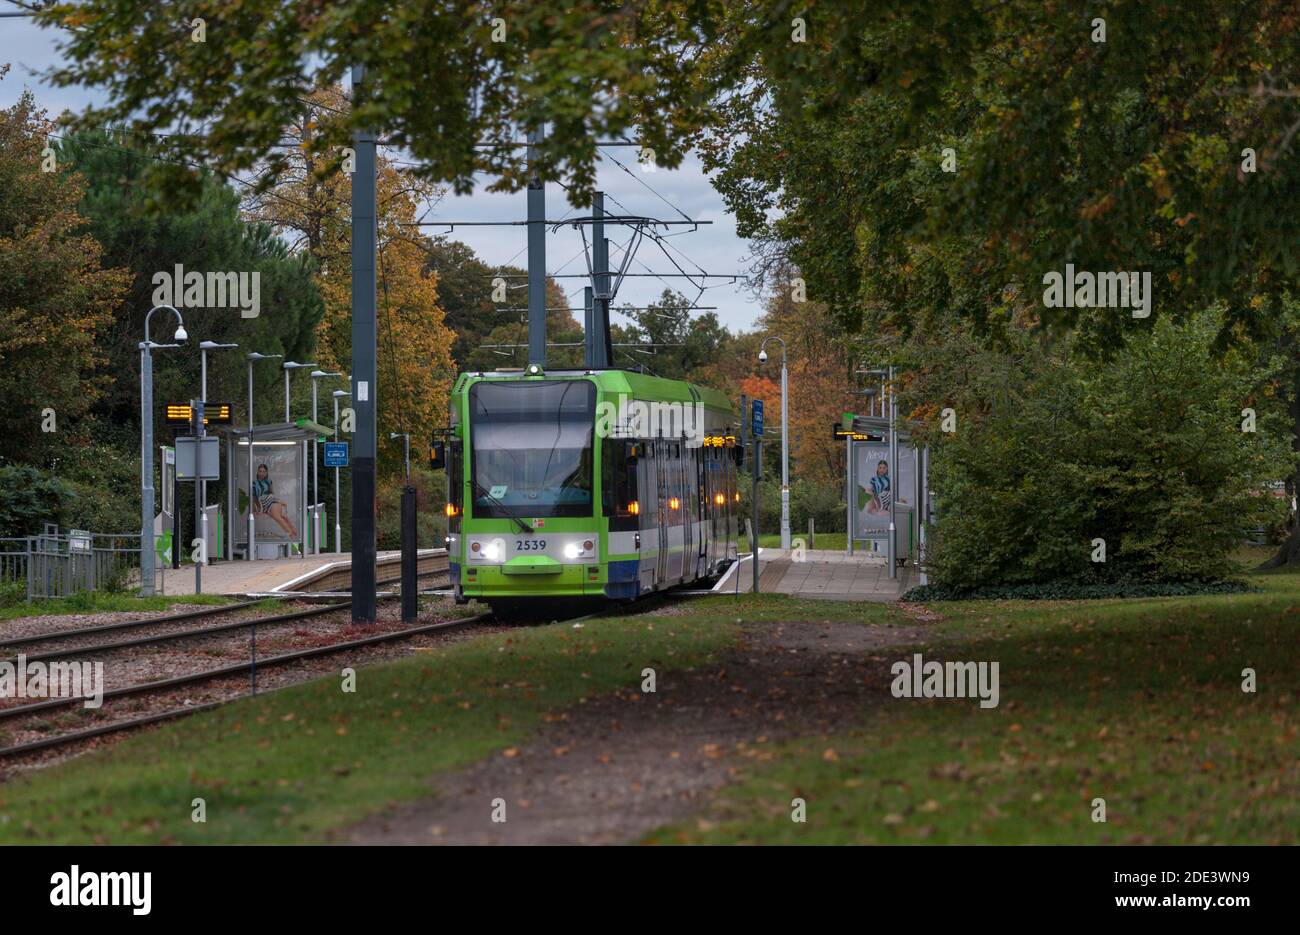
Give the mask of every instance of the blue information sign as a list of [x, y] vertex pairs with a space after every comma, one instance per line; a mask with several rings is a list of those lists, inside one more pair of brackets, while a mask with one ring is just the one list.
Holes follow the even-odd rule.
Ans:
[[324, 442], [324, 466], [329, 467], [349, 467], [349, 442]]
[[762, 436], [764, 433], [764, 404], [762, 400], [754, 399], [752, 403], [752, 433], [756, 436]]

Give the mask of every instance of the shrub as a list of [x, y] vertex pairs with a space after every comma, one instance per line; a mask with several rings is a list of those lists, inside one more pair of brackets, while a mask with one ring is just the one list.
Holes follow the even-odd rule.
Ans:
[[0, 537], [14, 537], [32, 535], [42, 532], [42, 525], [48, 522], [61, 523], [72, 498], [73, 490], [68, 484], [34, 467], [22, 465], [0, 466]]
[[[418, 548], [440, 548], [445, 546], [446, 524], [445, 510], [446, 498], [446, 481], [443, 472], [435, 472], [413, 461], [411, 483], [416, 488], [417, 542]], [[378, 518], [376, 527], [377, 547], [383, 550], [398, 550], [401, 545], [401, 496], [405, 483], [402, 477], [383, 480], [379, 492]]]
[[26, 600], [26, 583], [21, 580], [9, 580], [0, 582], [0, 608], [6, 608], [18, 606]]
[[[1228, 557], [1248, 528], [1277, 521], [1284, 503], [1266, 494], [1267, 484], [1290, 474], [1292, 456], [1281, 410], [1256, 394], [1262, 376], [1243, 357], [1214, 353], [1217, 320], [1205, 314], [1179, 327], [1163, 319], [1135, 334], [1111, 359], [1098, 362], [1076, 353], [1068, 337], [1051, 346], [1026, 330], [1009, 334], [1010, 350], [980, 360], [985, 391], [977, 404], [965, 404], [955, 434], [931, 433], [933, 455], [930, 487], [936, 492], [936, 519], [930, 561], [934, 581], [955, 589], [1052, 583], [1084, 585], [1223, 581], [1238, 571]], [[1256, 432], [1242, 432], [1242, 409], [1258, 408]], [[1097, 540], [1104, 540], [1105, 562], [1093, 561]]]
[[1220, 581], [1216, 582], [1118, 582], [1102, 584], [1081, 584], [1073, 582], [1054, 582], [1003, 586], [993, 585], [964, 588], [941, 585], [926, 585], [912, 588], [902, 596], [902, 600], [912, 602], [979, 600], [1090, 600], [1112, 598], [1136, 598], [1212, 594], [1241, 593], [1251, 590], [1246, 583], [1239, 581]]

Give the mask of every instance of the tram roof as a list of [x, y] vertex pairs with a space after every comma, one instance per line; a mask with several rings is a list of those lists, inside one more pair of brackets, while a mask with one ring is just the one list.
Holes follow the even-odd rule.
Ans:
[[[463, 373], [458, 380], [456, 390], [463, 391], [471, 381], [484, 380], [542, 381], [550, 379], [592, 379], [603, 393], [625, 393], [638, 399], [688, 403], [697, 400], [707, 407], [734, 413], [736, 407], [726, 395], [714, 389], [679, 380], [666, 379], [632, 371], [615, 369], [603, 370], [578, 370], [548, 371], [538, 375], [530, 375], [521, 370], [480, 371]], [[698, 395], [692, 397], [691, 389]]]

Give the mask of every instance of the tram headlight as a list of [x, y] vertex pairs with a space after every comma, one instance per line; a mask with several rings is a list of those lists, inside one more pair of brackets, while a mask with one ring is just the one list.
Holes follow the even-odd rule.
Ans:
[[591, 555], [594, 551], [595, 547], [595, 543], [591, 540], [586, 540], [580, 544], [575, 542], [567, 544], [564, 549], [564, 554], [566, 558], [572, 560]]
[[490, 562], [502, 562], [505, 552], [503, 540], [498, 539], [490, 542], [471, 541], [470, 546], [471, 557], [478, 558]]

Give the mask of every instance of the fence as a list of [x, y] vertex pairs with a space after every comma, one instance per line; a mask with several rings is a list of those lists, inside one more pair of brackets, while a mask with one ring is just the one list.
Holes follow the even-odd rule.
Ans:
[[0, 539], [0, 585], [12, 586], [22, 582], [26, 599], [65, 597], [81, 591], [92, 591], [125, 586], [132, 569], [139, 566], [140, 534], [99, 534], [81, 530], [60, 531], [56, 525], [47, 524], [42, 535], [22, 538]]

